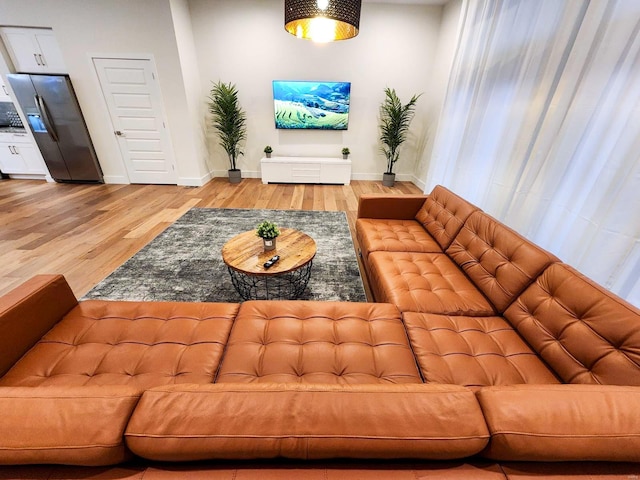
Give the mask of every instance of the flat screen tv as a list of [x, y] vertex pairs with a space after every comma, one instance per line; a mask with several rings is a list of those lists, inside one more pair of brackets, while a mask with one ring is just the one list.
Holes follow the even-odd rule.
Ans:
[[275, 120], [275, 126], [279, 129], [311, 129], [344, 130], [348, 129], [348, 120], [350, 100], [350, 82], [285, 81], [273, 81], [273, 89]]

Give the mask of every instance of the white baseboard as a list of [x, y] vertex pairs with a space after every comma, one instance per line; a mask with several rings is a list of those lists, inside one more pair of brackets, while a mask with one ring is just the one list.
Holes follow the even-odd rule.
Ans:
[[[253, 171], [241, 169], [242, 178], [261, 178], [261, 175], [259, 171]], [[215, 170], [211, 172], [211, 177], [228, 177], [228, 171], [226, 170]]]
[[105, 175], [104, 174], [103, 179], [106, 184], [130, 184], [130, 183], [127, 177], [118, 175]]
[[214, 176], [211, 172], [200, 177], [179, 177], [177, 181], [177, 185], [181, 186], [185, 186], [198, 187], [202, 186], [209, 182]]
[[426, 187], [426, 183], [423, 181], [419, 179], [414, 175], [410, 176], [412, 177], [410, 181], [424, 192]]
[[8, 173], [4, 175], [10, 175], [8, 176], [12, 179], [33, 180], [47, 180], [47, 176], [43, 174], [16, 174]]
[[[383, 173], [352, 173], [351, 177], [353, 181], [354, 180], [378, 181], [382, 181]], [[417, 178], [412, 174], [396, 174], [396, 181], [409, 181], [419, 186], [416, 182]]]

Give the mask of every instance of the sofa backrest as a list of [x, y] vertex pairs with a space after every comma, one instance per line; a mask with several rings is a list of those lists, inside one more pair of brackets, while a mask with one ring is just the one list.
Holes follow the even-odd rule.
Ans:
[[444, 187], [437, 184], [428, 196], [423, 205], [416, 214], [415, 219], [422, 224], [429, 233], [440, 245], [444, 251], [449, 246], [462, 227], [466, 219], [478, 208]]
[[503, 312], [517, 297], [528, 286], [535, 280], [546, 267], [557, 260], [554, 256], [529, 241], [482, 211], [476, 211], [470, 215], [446, 252], [465, 272], [478, 289], [480, 289], [499, 312]]
[[592, 383], [626, 385], [640, 385], [640, 310], [604, 289], [566, 264], [557, 263], [552, 265], [505, 311], [504, 316], [520, 334], [557, 374], [565, 383]]

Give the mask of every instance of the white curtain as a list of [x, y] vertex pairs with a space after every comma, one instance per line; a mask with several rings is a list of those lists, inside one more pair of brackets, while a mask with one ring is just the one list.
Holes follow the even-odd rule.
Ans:
[[609, 289], [640, 307], [640, 0], [465, 0], [462, 6], [460, 36], [426, 179], [426, 192], [439, 183], [450, 188]]

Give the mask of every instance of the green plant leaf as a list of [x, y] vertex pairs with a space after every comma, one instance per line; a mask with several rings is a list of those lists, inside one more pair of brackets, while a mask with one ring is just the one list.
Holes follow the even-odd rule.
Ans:
[[413, 95], [407, 104], [403, 105], [395, 90], [387, 87], [385, 90], [385, 99], [380, 108], [380, 140], [382, 144], [381, 151], [385, 156], [387, 160], [387, 173], [393, 173], [393, 167], [399, 157], [399, 148], [406, 139], [411, 122], [415, 114], [415, 109], [418, 98], [423, 94]]
[[209, 95], [209, 111], [212, 116], [212, 126], [217, 130], [219, 138], [219, 143], [228, 155], [230, 161], [231, 169], [236, 169], [236, 161], [239, 155], [245, 155], [240, 149], [240, 145], [246, 138], [246, 114], [241, 107], [239, 101], [237, 88], [231, 83], [226, 84], [220, 81], [214, 83]]

